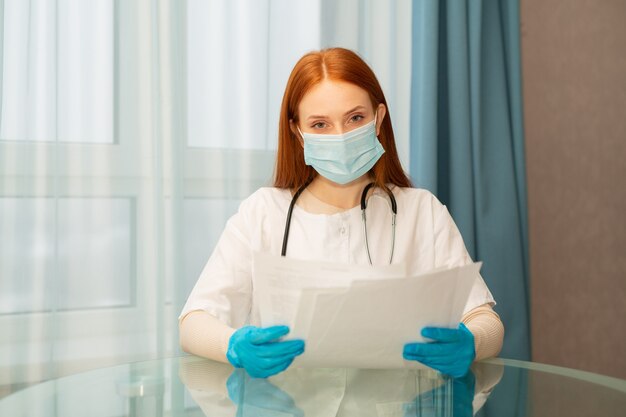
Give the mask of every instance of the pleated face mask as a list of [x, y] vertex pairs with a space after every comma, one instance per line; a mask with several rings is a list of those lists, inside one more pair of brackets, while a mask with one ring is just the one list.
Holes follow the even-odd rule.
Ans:
[[304, 141], [304, 153], [306, 165], [312, 166], [318, 173], [331, 181], [340, 184], [346, 184], [357, 179], [371, 169], [382, 155], [385, 152], [376, 135], [376, 118], [372, 122], [346, 133], [333, 135], [329, 134], [319, 134], [303, 133], [298, 129]]

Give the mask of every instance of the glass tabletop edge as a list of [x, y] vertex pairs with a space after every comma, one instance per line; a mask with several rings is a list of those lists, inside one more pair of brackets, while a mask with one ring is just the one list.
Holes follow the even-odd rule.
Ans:
[[541, 363], [502, 358], [492, 358], [479, 361], [483, 363], [497, 364], [516, 367], [536, 371], [546, 372], [577, 379], [589, 382], [626, 393], [626, 380], [596, 373], [576, 369]]

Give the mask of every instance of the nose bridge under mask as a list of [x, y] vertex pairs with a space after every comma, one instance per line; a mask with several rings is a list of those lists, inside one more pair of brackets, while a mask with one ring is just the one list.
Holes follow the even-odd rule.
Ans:
[[345, 184], [354, 180], [369, 171], [383, 154], [384, 150], [376, 135], [376, 118], [373, 121], [343, 134], [335, 135], [303, 133], [298, 129], [304, 140], [304, 151], [305, 163], [311, 166], [321, 175], [338, 184]]

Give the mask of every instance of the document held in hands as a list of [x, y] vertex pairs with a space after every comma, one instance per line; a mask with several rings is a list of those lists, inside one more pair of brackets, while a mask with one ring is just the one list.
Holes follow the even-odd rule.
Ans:
[[301, 338], [306, 342], [305, 352], [295, 360], [294, 366], [376, 368], [421, 367], [418, 363], [403, 360], [402, 353], [404, 344], [411, 342], [426, 342], [419, 333], [424, 326], [456, 328], [460, 321], [468, 298], [481, 265], [476, 263], [449, 269], [439, 269], [416, 276], [407, 276], [404, 264], [378, 267], [295, 260], [272, 255], [258, 253], [254, 255], [253, 279], [262, 327], [285, 324], [291, 328], [288, 338]]

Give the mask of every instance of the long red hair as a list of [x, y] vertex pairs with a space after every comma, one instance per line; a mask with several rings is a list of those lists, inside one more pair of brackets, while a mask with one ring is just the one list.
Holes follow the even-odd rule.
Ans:
[[309, 179], [317, 175], [313, 167], [305, 165], [304, 152], [296, 132], [291, 129], [290, 120], [297, 126], [298, 120], [298, 108], [302, 99], [311, 88], [325, 79], [348, 82], [357, 86], [368, 92], [374, 112], [382, 102], [388, 110], [382, 122], [378, 138], [385, 151], [369, 173], [376, 185], [382, 188], [391, 183], [402, 187], [412, 187], [411, 181], [402, 169], [398, 156], [388, 106], [381, 87], [375, 75], [368, 65], [355, 53], [343, 48], [330, 48], [308, 53], [299, 60], [290, 74], [282, 102], [279, 122], [278, 147], [274, 176], [274, 186], [280, 188], [297, 189]]

